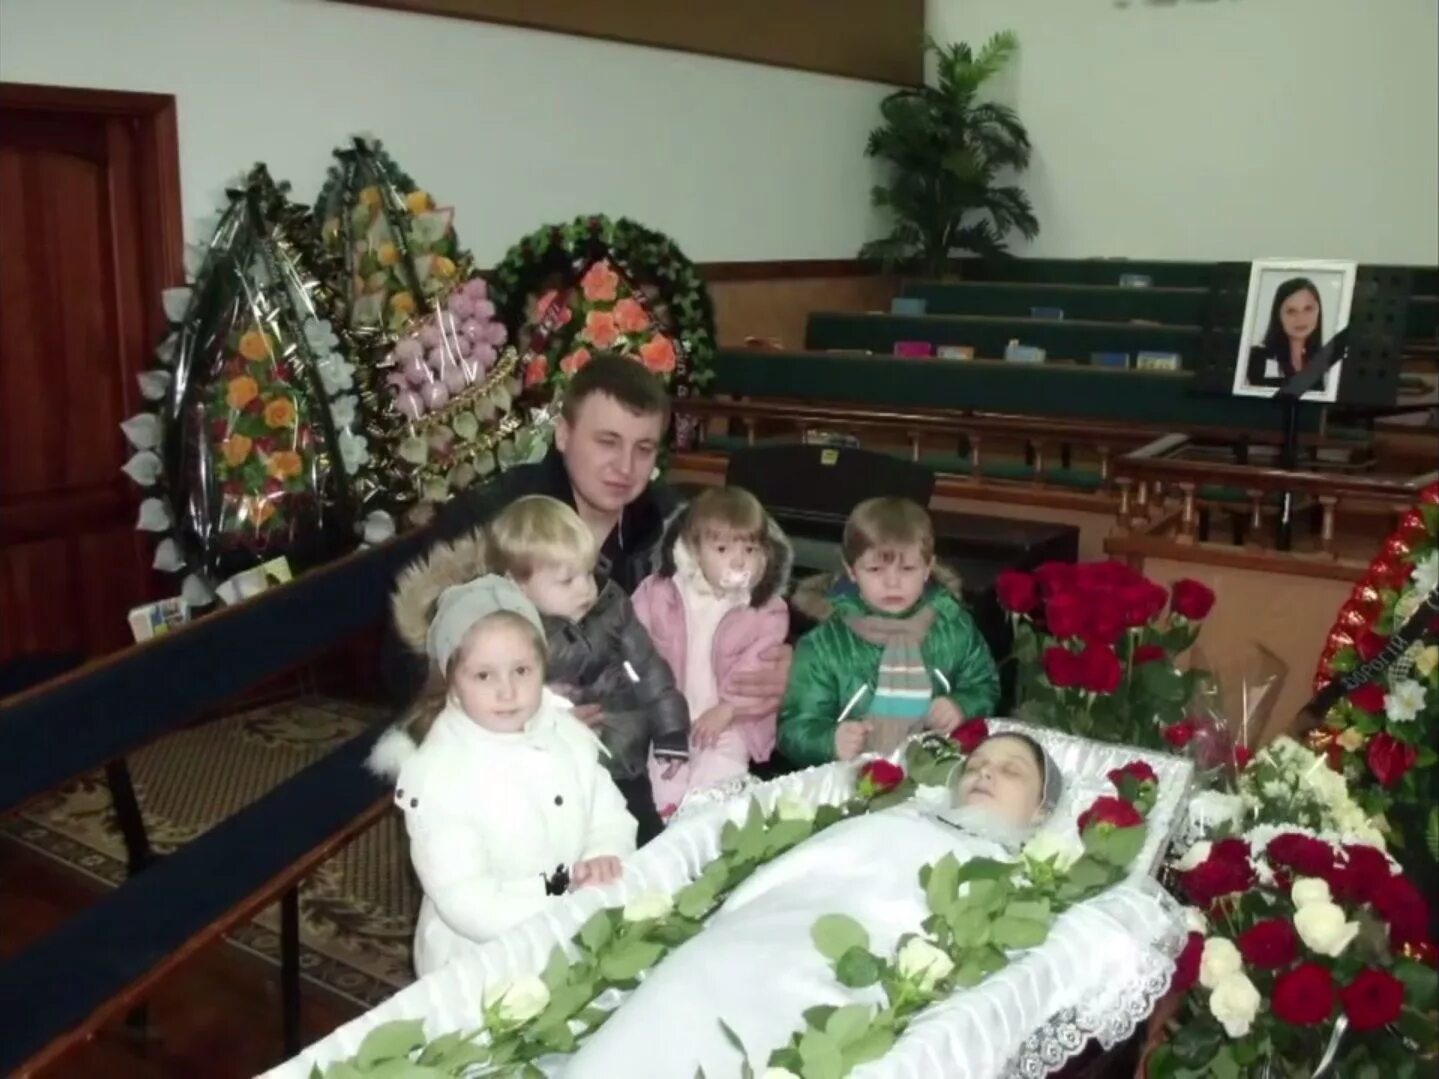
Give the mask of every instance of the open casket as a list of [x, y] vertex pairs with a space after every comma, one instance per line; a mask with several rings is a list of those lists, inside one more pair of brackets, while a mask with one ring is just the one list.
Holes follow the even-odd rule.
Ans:
[[[596, 1004], [615, 1013], [572, 1054], [547, 1056], [536, 1063], [546, 1075], [587, 1078], [628, 1075], [738, 1077], [745, 1063], [721, 1022], [736, 1035], [760, 1070], [807, 1007], [872, 1000], [874, 991], [840, 987], [810, 941], [809, 927], [823, 915], [839, 912], [866, 924], [879, 950], [887, 952], [905, 932], [917, 931], [926, 914], [917, 869], [946, 849], [964, 855], [964, 835], [929, 818], [919, 798], [902, 805], [844, 822], [806, 840], [754, 874], [707, 920], [705, 928], [658, 963], [628, 995], [612, 990]], [[1057, 916], [1043, 945], [1012, 954], [1008, 966], [930, 1007], [904, 1031], [886, 1054], [853, 1070], [855, 1077], [1045, 1075], [1060, 1068], [1094, 1039], [1107, 1048], [1129, 1037], [1167, 990], [1185, 933], [1182, 911], [1154, 879], [1170, 837], [1181, 822], [1193, 775], [1190, 762], [1165, 754], [1105, 744], [1007, 721], [990, 721], [990, 730], [1021, 729], [1042, 741], [1066, 777], [1064, 794], [1043, 830], [1063, 845], [1077, 845], [1076, 815], [1110, 788], [1108, 773], [1138, 759], [1150, 764], [1159, 781], [1143, 847], [1122, 882]], [[753, 799], [768, 809], [781, 800], [836, 805], [853, 796], [860, 761], [816, 768], [688, 804], [666, 832], [627, 861], [623, 879], [609, 888], [580, 890], [481, 950], [474, 959], [429, 975], [270, 1073], [280, 1079], [300, 1079], [356, 1054], [368, 1032], [395, 1019], [423, 1019], [426, 1037], [479, 1028], [497, 991], [544, 969], [556, 946], [570, 941], [595, 912], [655, 891], [674, 895], [719, 855], [724, 824], [744, 818]]]

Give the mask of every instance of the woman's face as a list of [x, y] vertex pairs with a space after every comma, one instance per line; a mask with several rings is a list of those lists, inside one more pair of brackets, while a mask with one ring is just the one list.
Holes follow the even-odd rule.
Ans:
[[1290, 339], [1304, 341], [1316, 330], [1320, 314], [1320, 305], [1318, 297], [1306, 288], [1298, 291], [1288, 297], [1282, 304], [1280, 310], [1280, 319], [1283, 330]]
[[1039, 817], [1043, 796], [1043, 775], [1031, 747], [1021, 739], [997, 734], [983, 742], [967, 760], [958, 787], [959, 806], [984, 808], [1017, 828], [1034, 824]]

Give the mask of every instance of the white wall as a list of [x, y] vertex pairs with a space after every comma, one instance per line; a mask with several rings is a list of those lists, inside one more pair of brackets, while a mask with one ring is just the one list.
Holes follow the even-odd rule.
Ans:
[[510, 244], [540, 225], [590, 212], [627, 215], [670, 234], [692, 258], [701, 261], [852, 257], [871, 229], [868, 193], [874, 171], [861, 152], [886, 87], [865, 82], [579, 38], [311, 0], [0, 0], [0, 76], [2, 80], [174, 93], [178, 102], [183, 201], [187, 222], [210, 212], [226, 181], [259, 159], [294, 184], [297, 199], [313, 201], [334, 147], [356, 132], [375, 133], [416, 181], [456, 208], [460, 236], [482, 265], [493, 264]]
[[1432, 0], [1126, 0], [929, 0], [928, 29], [940, 41], [965, 40], [976, 46], [998, 29], [1014, 29], [1021, 55], [997, 96], [1016, 107], [1035, 144], [1034, 162], [1023, 180], [1035, 203], [1042, 234], [1020, 253], [1061, 257], [1118, 256], [1194, 259], [1308, 256], [1433, 265], [1439, 257], [1439, 4]]

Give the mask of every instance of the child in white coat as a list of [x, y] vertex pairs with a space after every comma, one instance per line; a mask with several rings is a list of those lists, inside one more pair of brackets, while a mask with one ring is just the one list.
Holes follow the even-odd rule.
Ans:
[[398, 774], [394, 799], [405, 814], [412, 860], [424, 892], [414, 946], [415, 968], [422, 977], [536, 914], [554, 898], [578, 887], [606, 885], [621, 876], [621, 859], [635, 850], [636, 823], [600, 758], [600, 739], [572, 715], [569, 703], [545, 688], [546, 639], [538, 612], [512, 581], [492, 575], [445, 589], [439, 596], [426, 640], [432, 671], [431, 685], [417, 703], [406, 730], [397, 727], [379, 741], [370, 765], [383, 774]]

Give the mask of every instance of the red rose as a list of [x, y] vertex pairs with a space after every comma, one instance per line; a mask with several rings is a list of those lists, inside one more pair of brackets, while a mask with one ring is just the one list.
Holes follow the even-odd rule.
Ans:
[[964, 754], [971, 754], [989, 735], [989, 730], [985, 719], [971, 719], [962, 723], [951, 732], [950, 736]]
[[1148, 763], [1140, 760], [1134, 760], [1120, 768], [1112, 770], [1107, 774], [1107, 778], [1118, 789], [1125, 778], [1131, 778], [1142, 784], [1146, 782], [1157, 783], [1157, 775]]
[[1170, 988], [1182, 992], [1187, 992], [1197, 982], [1205, 941], [1204, 935], [1197, 932], [1191, 932], [1183, 949], [1176, 960], [1176, 971]]
[[1332, 976], [1327, 968], [1316, 963], [1305, 963], [1280, 976], [1276, 982], [1271, 1005], [1274, 1014], [1283, 1022], [1298, 1026], [1314, 1025], [1327, 1021], [1335, 1006], [1335, 994]]
[[861, 794], [869, 797], [886, 792], [895, 788], [905, 779], [905, 772], [897, 765], [884, 759], [876, 759], [868, 762], [861, 768], [858, 780], [858, 787]]
[[1152, 662], [1167, 660], [1168, 654], [1164, 648], [1157, 644], [1143, 644], [1135, 648], [1132, 657], [1133, 666], [1138, 666]]
[[1250, 863], [1217, 859], [1211, 857], [1202, 864], [1180, 875], [1180, 885], [1193, 905], [1208, 909], [1221, 896], [1249, 890], [1255, 884], [1255, 876]]
[[1033, 575], [1038, 581], [1044, 595], [1051, 596], [1071, 590], [1076, 584], [1076, 567], [1070, 563], [1052, 561], [1043, 564], [1035, 570]]
[[1043, 661], [1045, 674], [1051, 685], [1058, 689], [1071, 688], [1079, 685], [1081, 680], [1081, 670], [1078, 656], [1062, 647], [1053, 646], [1045, 650]]
[[1288, 867], [1301, 875], [1313, 877], [1327, 877], [1334, 869], [1334, 852], [1330, 845], [1318, 839], [1299, 833], [1286, 833], [1277, 836], [1268, 843], [1265, 851], [1271, 862]]
[[1191, 717], [1181, 721], [1164, 727], [1161, 733], [1167, 743], [1177, 749], [1183, 749], [1189, 745], [1197, 732], [1197, 724]]
[[1397, 1020], [1401, 1014], [1404, 998], [1404, 983], [1385, 971], [1365, 969], [1338, 993], [1345, 1012], [1352, 1027], [1359, 1031], [1379, 1029]]
[[1355, 643], [1356, 651], [1361, 661], [1368, 661], [1378, 656], [1388, 644], [1389, 640], [1387, 636], [1379, 634], [1370, 629], [1366, 629]]
[[1430, 913], [1428, 903], [1423, 894], [1405, 875], [1394, 875], [1383, 880], [1367, 890], [1374, 910], [1389, 924], [1391, 946], [1397, 949], [1429, 943]]
[[1097, 596], [1089, 595], [1088, 617], [1080, 635], [1085, 642], [1092, 645], [1111, 647], [1117, 643], [1123, 635], [1126, 627], [1120, 610], [1107, 596]]
[[1063, 638], [1077, 636], [1086, 626], [1086, 605], [1084, 597], [1075, 592], [1066, 592], [1050, 596], [1045, 608], [1045, 619], [1047, 631], [1056, 637]]
[[1191, 579], [1182, 579], [1174, 583], [1171, 601], [1171, 606], [1174, 613], [1191, 621], [1202, 621], [1211, 611], [1215, 601], [1215, 594], [1209, 587], [1198, 581]]
[[1116, 828], [1136, 827], [1143, 823], [1143, 818], [1133, 804], [1124, 799], [1110, 796], [1100, 796], [1078, 818], [1078, 829], [1082, 833], [1092, 825], [1109, 824]]
[[1241, 935], [1237, 941], [1237, 946], [1245, 961], [1252, 965], [1268, 969], [1275, 969], [1288, 966], [1298, 955], [1298, 936], [1292, 924], [1288, 919], [1272, 918], [1257, 923]]
[[1252, 760], [1254, 755], [1252, 751], [1246, 746], [1240, 745], [1235, 747], [1234, 752], [1234, 759], [1237, 770], [1243, 771]]
[[1251, 851], [1247, 841], [1237, 837], [1228, 837], [1215, 842], [1211, 848], [1209, 858], [1227, 862], [1232, 862], [1248, 865], [1251, 857]]
[[1013, 570], [1005, 570], [999, 574], [995, 587], [999, 603], [1005, 610], [1022, 614], [1032, 611], [1038, 603], [1038, 583], [1034, 577], [1027, 573]]
[[1357, 707], [1366, 712], [1374, 714], [1382, 714], [1385, 709], [1385, 693], [1382, 687], [1376, 683], [1370, 682], [1348, 693], [1349, 700]]
[[1144, 580], [1137, 583], [1123, 587], [1117, 591], [1117, 599], [1121, 607], [1126, 625], [1130, 627], [1137, 627], [1146, 625], [1162, 611], [1168, 598], [1168, 594], [1164, 588], [1150, 581]]
[[1114, 649], [1110, 646], [1088, 644], [1079, 656], [1081, 688], [1097, 694], [1111, 694], [1118, 689], [1123, 679], [1123, 667]]
[[1398, 785], [1409, 770], [1414, 766], [1418, 755], [1415, 747], [1394, 738], [1386, 732], [1380, 732], [1371, 739], [1368, 746], [1367, 761], [1371, 771], [1387, 790]]
[[1099, 591], [1107, 591], [1140, 582], [1144, 579], [1127, 564], [1112, 560], [1094, 562], [1081, 564], [1075, 567], [1075, 581], [1079, 587]]

